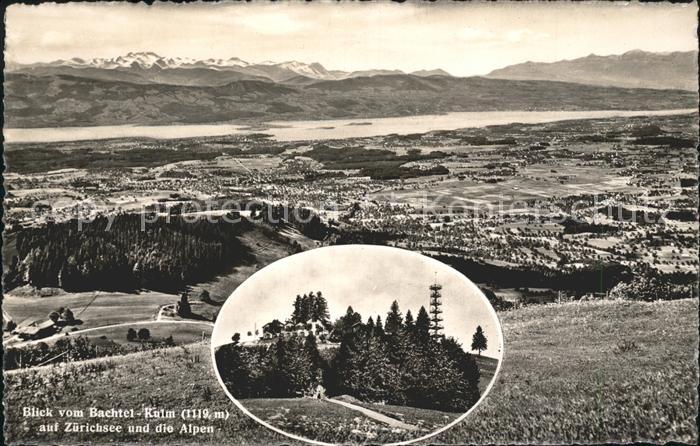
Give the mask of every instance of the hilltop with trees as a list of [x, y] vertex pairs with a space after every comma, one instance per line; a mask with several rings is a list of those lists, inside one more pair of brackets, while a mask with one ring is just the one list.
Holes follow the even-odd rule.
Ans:
[[315, 294], [311, 292], [302, 296], [298, 295], [296, 296], [294, 304], [294, 310], [291, 317], [291, 322], [295, 324], [298, 323], [304, 323], [310, 320], [318, 321], [324, 323], [328, 323], [330, 318], [327, 301], [320, 290]]
[[[216, 353], [216, 363], [222, 379], [231, 393], [237, 398], [288, 398], [314, 394], [319, 385], [323, 387], [327, 396], [349, 395], [362, 401], [401, 405], [455, 412], [465, 411], [478, 401], [480, 372], [475, 359], [454, 339], [445, 335], [431, 336], [430, 318], [425, 308], [421, 307], [415, 320], [410, 310], [402, 315], [398, 302], [394, 301], [382, 322], [381, 314], [365, 319], [350, 306], [345, 314], [332, 323], [332, 338], [340, 343], [336, 348], [319, 350], [317, 338], [312, 331], [304, 335], [293, 333], [289, 336], [278, 336], [272, 344], [245, 346], [240, 343], [240, 335], [233, 335], [232, 343], [220, 346]], [[290, 322], [295, 323], [316, 318], [320, 321], [327, 321], [327, 306], [321, 292], [297, 297]], [[264, 330], [283, 332], [282, 323], [276, 319], [264, 326]]]

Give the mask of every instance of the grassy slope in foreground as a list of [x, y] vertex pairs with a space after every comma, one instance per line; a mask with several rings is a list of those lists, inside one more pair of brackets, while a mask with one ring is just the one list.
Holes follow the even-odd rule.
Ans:
[[[405, 441], [424, 435], [434, 430], [425, 425], [425, 421], [439, 418], [442, 412], [409, 408], [409, 412], [418, 412], [424, 423], [414, 423], [418, 429], [411, 432], [369, 418], [358, 411], [323, 400], [305, 398], [273, 399], [246, 399], [240, 401], [244, 406], [261, 419], [278, 428], [301, 437], [333, 444], [364, 443], [369, 441], [381, 444]], [[376, 410], [370, 404], [364, 406]]]
[[492, 393], [464, 422], [437, 438], [438, 442], [453, 443], [467, 441], [471, 443], [623, 443], [639, 441], [667, 442], [672, 440], [695, 443], [698, 437], [696, 424], [698, 372], [698, 300], [693, 299], [652, 303], [609, 301], [531, 307], [501, 315], [505, 337], [505, 353], [503, 366]]
[[[501, 314], [505, 337], [505, 358], [497, 383], [486, 399], [466, 420], [435, 439], [439, 443], [586, 443], [678, 440], [694, 444], [698, 437], [695, 421], [697, 405], [698, 300], [688, 300], [652, 303], [609, 301], [531, 307]], [[153, 406], [176, 409], [199, 407], [229, 410], [232, 414], [228, 421], [213, 421], [215, 433], [192, 437], [184, 434], [150, 435], [147, 441], [160, 443], [265, 444], [289, 443], [287, 439], [258, 426], [238, 411], [223, 394], [212, 372], [208, 346], [199, 345], [91, 361], [84, 364], [16, 372], [6, 375], [6, 440], [10, 443], [72, 443], [88, 441], [92, 444], [145, 440], [144, 434], [40, 434], [32, 432], [41, 422], [21, 418], [21, 406], [64, 408]]]

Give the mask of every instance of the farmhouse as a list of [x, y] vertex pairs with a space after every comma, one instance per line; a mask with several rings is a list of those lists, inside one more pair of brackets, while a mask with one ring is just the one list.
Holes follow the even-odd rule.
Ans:
[[322, 322], [314, 319], [310, 319], [303, 323], [297, 323], [287, 322], [284, 327], [280, 335], [286, 337], [294, 335], [301, 336], [307, 336], [312, 333], [318, 339], [327, 339], [330, 335], [329, 327], [328, 327]]
[[23, 327], [17, 329], [18, 335], [21, 339], [40, 339], [48, 336], [52, 334], [55, 330], [55, 323], [51, 320], [47, 320], [39, 323], [35, 322], [27, 326]]

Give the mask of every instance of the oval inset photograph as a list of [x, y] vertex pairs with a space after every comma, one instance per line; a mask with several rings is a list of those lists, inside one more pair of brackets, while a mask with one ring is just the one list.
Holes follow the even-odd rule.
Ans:
[[437, 260], [403, 249], [366, 245], [345, 245], [315, 249], [284, 258], [255, 273], [232, 293], [219, 313], [212, 335], [212, 352], [217, 376], [229, 398], [246, 414], [267, 427], [295, 439], [320, 444], [403, 444], [428, 438], [461, 421], [488, 393], [499, 369], [503, 351], [501, 327], [492, 306], [478, 287], [463, 275]]

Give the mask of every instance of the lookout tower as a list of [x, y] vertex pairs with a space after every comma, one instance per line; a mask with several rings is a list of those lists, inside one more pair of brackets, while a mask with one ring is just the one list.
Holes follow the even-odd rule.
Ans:
[[431, 316], [430, 321], [430, 330], [432, 338], [439, 338], [442, 334], [442, 311], [441, 307], [442, 303], [441, 298], [442, 298], [441, 293], [442, 286], [437, 283], [434, 283], [429, 287], [430, 291], [430, 312]]

